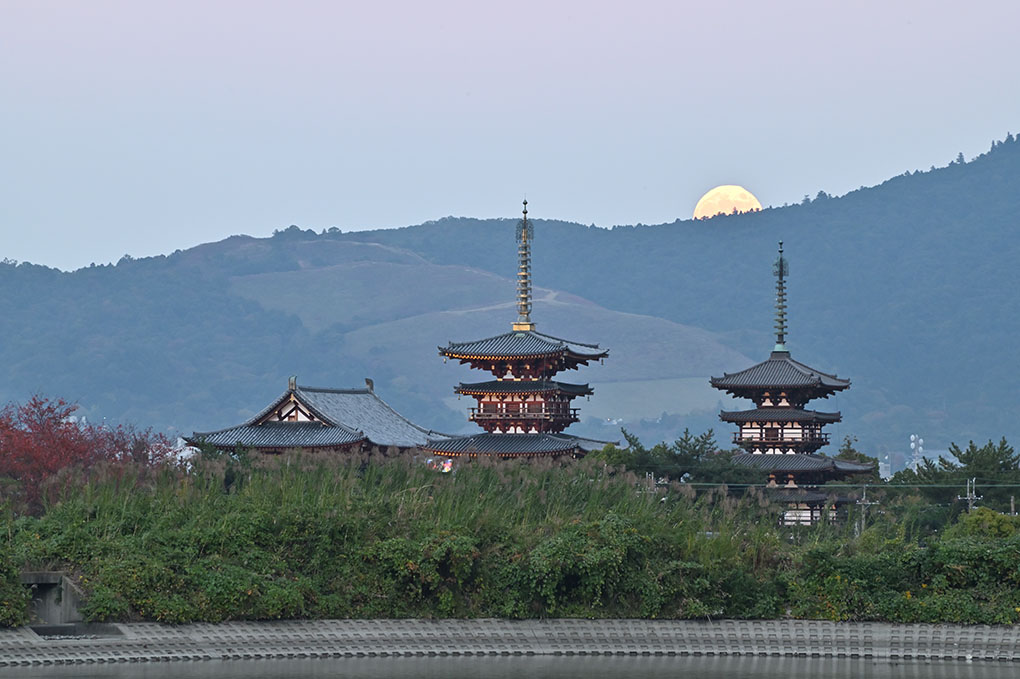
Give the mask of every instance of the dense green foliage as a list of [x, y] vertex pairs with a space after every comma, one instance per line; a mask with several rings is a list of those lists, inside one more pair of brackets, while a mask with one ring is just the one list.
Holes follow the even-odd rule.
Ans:
[[990, 441], [979, 447], [971, 440], [965, 449], [951, 443], [949, 451], [952, 458], [941, 457], [936, 461], [925, 458], [915, 471], [905, 470], [896, 474], [891, 482], [898, 484], [916, 485], [925, 496], [934, 502], [945, 504], [951, 502], [962, 490], [968, 480], [973, 479], [980, 490], [981, 504], [1001, 511], [1010, 510], [1011, 500], [1020, 494], [1020, 456], [1004, 438], [997, 443]]
[[657, 478], [676, 480], [694, 484], [735, 485], [763, 485], [769, 474], [757, 469], [732, 464], [731, 457], [736, 451], [720, 451], [711, 429], [700, 435], [693, 435], [688, 428], [671, 444], [661, 442], [648, 449], [635, 435], [623, 431], [628, 446], [622, 449], [612, 444], [593, 454], [593, 458], [611, 465], [625, 466], [628, 470], [638, 473], [650, 474]]
[[18, 570], [15, 566], [10, 555], [6, 550], [1, 550], [0, 555], [0, 627], [9, 627], [25, 624], [28, 620], [29, 590], [20, 583]]
[[[123, 467], [118, 477], [87, 481], [40, 517], [14, 519], [10, 549], [25, 565], [72, 568], [89, 594], [84, 613], [91, 619], [220, 620], [231, 618], [332, 617], [615, 615], [670, 616], [776, 614], [777, 596], [762, 602], [730, 597], [727, 582], [753, 582], [755, 568], [783, 555], [749, 548], [757, 527], [740, 523], [722, 540], [718, 530], [738, 509], [736, 502], [695, 502], [684, 487], [674, 485], [662, 496], [627, 473], [613, 474], [598, 463], [555, 465], [469, 465], [445, 476], [409, 460], [286, 461], [251, 470], [204, 460], [194, 472]], [[245, 478], [225, 485], [228, 470]]]
[[787, 615], [838, 620], [944, 621], [1002, 623], [1020, 621], [1020, 536], [1016, 519], [978, 510], [935, 534], [924, 521], [924, 503], [910, 493], [891, 495], [861, 530], [855, 514], [842, 523], [793, 528], [778, 526], [778, 512], [756, 488], [738, 497], [720, 490], [699, 492], [676, 482], [660, 485], [597, 459], [558, 463], [470, 463], [442, 475], [411, 459], [264, 458], [251, 463], [243, 454], [195, 461], [191, 469], [126, 463], [91, 469], [89, 476], [68, 470], [44, 512], [34, 518], [5, 511], [0, 539], [0, 624], [19, 623], [24, 604], [11, 597], [12, 568], [68, 569], [87, 594], [84, 613], [89, 620], [151, 620], [170, 621], [342, 617], [731, 617], [770, 618]]

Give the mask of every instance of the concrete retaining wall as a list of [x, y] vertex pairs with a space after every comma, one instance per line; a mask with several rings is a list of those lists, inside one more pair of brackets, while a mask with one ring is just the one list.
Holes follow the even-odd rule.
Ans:
[[32, 596], [29, 615], [32, 622], [50, 625], [56, 625], [80, 622], [82, 618], [78, 610], [83, 597], [82, 591], [62, 572], [44, 571], [34, 571], [32, 572], [23, 572], [20, 577], [21, 583], [31, 588]]
[[106, 625], [78, 637], [41, 636], [30, 628], [0, 630], [0, 667], [48, 664], [179, 661], [221, 659], [262, 659], [373, 656], [487, 655], [725, 655], [940, 660], [1020, 661], [1020, 626], [897, 625], [874, 623], [836, 623], [820, 621], [715, 621], [574, 620], [513, 621], [489, 620], [354, 620], [249, 622], [171, 626], [152, 623]]

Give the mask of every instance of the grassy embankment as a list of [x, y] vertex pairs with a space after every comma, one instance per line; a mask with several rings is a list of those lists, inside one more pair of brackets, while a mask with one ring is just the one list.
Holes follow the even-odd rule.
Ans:
[[0, 626], [23, 623], [24, 599], [16, 569], [67, 569], [89, 595], [83, 612], [89, 620], [216, 621], [234, 619], [397, 617], [550, 617], [771, 618], [785, 616], [850, 620], [1011, 623], [1020, 619], [1020, 539], [1014, 519], [974, 513], [936, 538], [922, 534], [910, 517], [909, 501], [884, 513], [857, 538], [851, 525], [779, 529], [775, 510], [755, 491], [737, 500], [720, 491], [696, 493], [679, 483], [655, 490], [633, 475], [590, 461], [559, 464], [475, 463], [445, 476], [405, 459], [329, 460], [307, 458], [262, 460], [255, 469], [202, 461], [190, 473], [178, 468], [119, 465], [56, 478], [44, 511], [36, 517], [0, 515]]

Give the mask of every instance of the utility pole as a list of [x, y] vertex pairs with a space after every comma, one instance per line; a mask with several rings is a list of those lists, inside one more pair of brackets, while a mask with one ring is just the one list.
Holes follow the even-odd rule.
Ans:
[[867, 496], [867, 485], [864, 485], [863, 490], [862, 498], [856, 501], [856, 504], [861, 507], [861, 515], [857, 532], [858, 537], [862, 533], [866, 526], [866, 515], [868, 507], [871, 506], [881, 504], [877, 501], [868, 501]]
[[967, 512], [972, 511], [975, 503], [984, 497], [976, 495], [976, 477], [966, 481], [966, 495], [962, 496], [957, 495], [957, 500], [967, 500], [968, 506]]

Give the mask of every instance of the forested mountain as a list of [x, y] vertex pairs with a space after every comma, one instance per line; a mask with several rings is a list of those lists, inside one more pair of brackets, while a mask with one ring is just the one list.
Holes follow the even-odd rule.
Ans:
[[[822, 193], [802, 204], [707, 220], [605, 228], [537, 219], [534, 258], [537, 327], [546, 332], [610, 347], [609, 361], [564, 378], [594, 384], [597, 393], [582, 408], [585, 432], [617, 438], [619, 424], [657, 439], [713, 425], [721, 396], [707, 386], [708, 375], [737, 370], [766, 357], [772, 346], [773, 262], [780, 238], [791, 262], [789, 347], [796, 359], [854, 381], [851, 390], [817, 408], [844, 410], [844, 421], [833, 434], [855, 434], [872, 454], [902, 450], [910, 432], [922, 432], [933, 450], [972, 438], [1020, 438], [1019, 351], [1020, 171], [1020, 144], [1011, 136], [971, 162], [903, 175], [834, 199]], [[465, 430], [466, 401], [457, 402], [451, 387], [471, 372], [441, 361], [435, 346], [504, 332], [514, 317], [515, 217], [489, 220], [447, 218], [401, 229], [320, 234], [292, 227], [265, 239], [238, 236], [169, 255], [65, 272], [28, 264], [0, 266], [0, 358], [4, 365], [0, 399], [23, 400], [36, 391], [78, 400], [88, 416], [189, 431], [230, 425], [256, 410], [284, 389], [287, 375], [297, 374], [302, 383], [325, 386], [357, 385], [370, 375], [383, 398], [419, 423], [441, 430]], [[534, 196], [531, 215], [541, 215], [541, 196]]]

